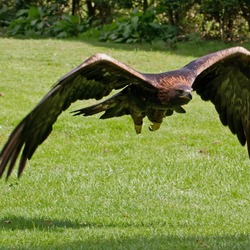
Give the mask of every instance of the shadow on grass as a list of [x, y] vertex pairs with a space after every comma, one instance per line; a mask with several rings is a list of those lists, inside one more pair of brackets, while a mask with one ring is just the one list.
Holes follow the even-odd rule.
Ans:
[[133, 228], [131, 227], [143, 228], [156, 227], [154, 226], [163, 227], [168, 225], [164, 222], [154, 222], [142, 223], [144, 222], [138, 223], [127, 222], [107, 223], [87, 222], [85, 221], [79, 222], [67, 220], [62, 220], [46, 218], [31, 218], [23, 217], [9, 216], [11, 217], [0, 218], [0, 231], [3, 230], [39, 230], [43, 231], [47, 229], [51, 229], [55, 231], [63, 229], [70, 229], [91, 228], [95, 229], [106, 228]]
[[242, 46], [246, 48], [246, 49], [250, 49], [250, 45], [249, 42], [241, 43], [242, 44], [236, 43], [225, 43], [221, 41], [215, 40], [211, 40], [209, 41], [200, 39], [196, 41], [194, 40], [179, 42], [177, 42], [175, 46], [171, 47], [166, 43], [162, 41], [157, 41], [150, 43], [136, 43], [132, 44], [116, 43], [110, 41], [104, 42], [100, 41], [96, 38], [89, 38], [83, 37], [85, 38], [79, 38], [63, 39], [60, 41], [81, 42], [86, 43], [92, 46], [96, 47], [100, 47], [100, 51], [104, 48], [111, 49], [118, 51], [143, 51], [147, 52], [154, 51], [158, 51], [164, 53], [164, 52], [182, 56], [187, 56], [200, 57], [213, 52], [235, 46]]
[[[73, 42], [71, 43], [78, 42], [83, 42], [95, 47], [100, 47], [100, 51], [104, 48], [113, 49], [117, 51], [124, 51], [153, 51], [170, 52], [177, 55], [199, 57], [204, 55], [210, 53], [223, 49], [230, 47], [236, 46], [240, 43], [225, 43], [221, 41], [217, 40], [211, 40], [209, 41], [201, 39], [187, 41], [177, 42], [174, 47], [169, 46], [166, 42], [159, 40], [154, 41], [150, 43], [117, 43], [110, 41], [105, 42], [99, 41], [97, 37], [90, 37], [86, 36], [75, 38], [76, 37], [70, 38], [66, 38], [44, 37], [30, 37], [19, 35], [11, 38], [22, 40], [46, 40], [48, 39], [58, 41]], [[0, 30], [0, 38], [10, 38], [7, 33]], [[248, 41], [240, 44], [242, 46], [250, 50], [250, 45]]]
[[[209, 41], [200, 39], [196, 41], [194, 40], [187, 41], [177, 42], [174, 47], [168, 46], [170, 45], [162, 41], [157, 41], [150, 43], [140, 43], [130, 44], [116, 43], [108, 41], [106, 42], [102, 42], [96, 39], [90, 39], [86, 38], [82, 39], [78, 38], [73, 40], [67, 40], [70, 41], [83, 42], [93, 46], [98, 47], [104, 48], [113, 49], [117, 51], [121, 50], [122, 51], [143, 51], [147, 52], [154, 51], [158, 51], [163, 53], [165, 52], [169, 53], [169, 50], [173, 54], [183, 56], [187, 56], [200, 57], [213, 52], [235, 46], [238, 46], [240, 43], [225, 43], [221, 41], [215, 40], [211, 40]], [[239, 45], [250, 50], [250, 46], [249, 42], [246, 42]]]
[[[157, 225], [162, 229], [158, 232], [154, 230], [156, 225], [148, 225], [124, 224], [122, 223], [114, 224], [80, 223], [67, 220], [51, 220], [43, 218], [33, 218], [15, 217], [11, 216], [10, 218], [2, 218], [0, 221], [0, 231], [12, 231], [16, 230], [20, 231], [33, 230], [42, 232], [47, 231], [60, 233], [69, 229], [77, 230], [74, 235], [84, 235], [84, 229], [93, 230], [90, 232], [91, 238], [81, 237], [75, 240], [75, 237], [69, 237], [63, 241], [53, 242], [52, 245], [44, 243], [38, 247], [32, 246], [29, 243], [22, 245], [22, 249], [94, 249], [242, 249], [240, 250], [250, 249], [250, 235], [245, 234], [220, 236], [213, 235], [209, 236], [201, 236], [197, 235], [193, 236], [185, 236], [182, 234], [164, 234], [164, 227], [170, 227], [167, 225]], [[131, 235], [131, 231], [136, 233]]]
[[[105, 240], [101, 239], [97, 241], [90, 240], [82, 242], [80, 241], [73, 241], [66, 245], [65, 244], [56, 246], [56, 249], [108, 249], [106, 250], [115, 249], [133, 249], [135, 250], [140, 249], [144, 250], [145, 249], [150, 250], [154, 249], [161, 250], [181, 250], [185, 249], [189, 250], [198, 249], [221, 249], [225, 250], [234, 249], [245, 250], [249, 250], [250, 244], [249, 237], [243, 235], [241, 236], [221, 236], [201, 237], [197, 236], [191, 237], [187, 237], [167, 235], [162, 236], [158, 235], [144, 236], [138, 235], [138, 236], [122, 238], [118, 239], [110, 239]], [[47, 247], [43, 247], [43, 249], [48, 249]]]
[[8, 218], [1, 218], [0, 221], [0, 230], [27, 230], [25, 229], [32, 230], [45, 230], [51, 228], [58, 230], [64, 228], [79, 228], [89, 226], [89, 225], [83, 223], [79, 223], [67, 220], [56, 220], [44, 218], [33, 218], [17, 217], [11, 216]]
[[61, 220], [46, 218], [31, 218], [21, 217], [9, 216], [11, 217], [1, 218], [0, 221], [0, 230], [27, 230], [25, 229], [32, 230], [39, 230], [43, 231], [47, 229], [51, 229], [51, 227], [54, 231], [64, 229], [68, 229], [91, 228], [113, 228], [117, 227], [122, 228], [136, 227], [140, 228], [154, 226], [154, 224], [157, 224], [159, 226], [164, 226], [167, 224], [159, 223], [137, 224], [131, 223], [124, 223], [124, 222], [116, 224], [112, 223], [104, 223], [88, 222], [82, 221], [84, 222], [79, 222], [67, 220]]

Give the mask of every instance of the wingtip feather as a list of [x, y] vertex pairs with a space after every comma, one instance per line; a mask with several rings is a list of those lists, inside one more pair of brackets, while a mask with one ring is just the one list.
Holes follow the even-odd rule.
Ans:
[[24, 169], [25, 165], [27, 161], [27, 157], [23, 155], [22, 155], [19, 166], [18, 171], [18, 177], [19, 179]]
[[23, 130], [25, 124], [23, 123], [21, 123], [12, 133], [9, 138], [7, 142], [3, 148], [0, 154], [0, 177], [2, 176], [6, 168], [8, 168], [6, 179], [11, 175], [13, 169], [19, 154], [20, 154], [20, 152], [24, 143], [23, 140], [19, 141], [20, 140], [20, 136]]

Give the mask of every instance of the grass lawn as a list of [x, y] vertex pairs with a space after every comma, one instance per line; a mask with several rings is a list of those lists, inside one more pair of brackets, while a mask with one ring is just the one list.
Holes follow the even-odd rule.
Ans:
[[[88, 105], [94, 101], [78, 102], [60, 116], [50, 137], [39, 147], [31, 161], [27, 165], [22, 177], [18, 181], [15, 171], [8, 181], [0, 180], [0, 249], [250, 249], [250, 163], [246, 148], [241, 147], [236, 137], [231, 134], [228, 128], [222, 126], [212, 104], [200, 100], [199, 96], [194, 95], [194, 99], [186, 108], [187, 114], [176, 114], [166, 119], [158, 132], [150, 132], [147, 127], [149, 123], [145, 122], [143, 132], [139, 137], [135, 134], [130, 116], [102, 121], [96, 117], [71, 117], [69, 111]], [[9, 134], [17, 124], [39, 101], [50, 88], [60, 77], [92, 54], [99, 52], [105, 53], [132, 66], [141, 72], [157, 72], [171, 70], [181, 67], [196, 57], [227, 47], [223, 44], [214, 42], [181, 44], [172, 52], [161, 45], [125, 45], [74, 40], [28, 40], [0, 38], [0, 92], [5, 95], [0, 97], [0, 148], [4, 144]], [[248, 43], [245, 48], [250, 48]]]

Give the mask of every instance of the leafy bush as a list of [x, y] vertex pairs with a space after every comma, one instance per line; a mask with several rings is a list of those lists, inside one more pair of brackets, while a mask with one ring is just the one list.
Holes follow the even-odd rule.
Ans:
[[4, 4], [5, 5], [1, 6], [0, 11], [0, 27], [7, 26], [9, 25], [9, 20], [10, 22], [11, 18], [13, 18], [12, 14], [8, 6]]
[[57, 15], [53, 14], [53, 9], [46, 7], [31, 7], [28, 9], [23, 9], [19, 10], [16, 14], [16, 18], [9, 23], [8, 31], [10, 35], [17, 35], [40, 36], [51, 36], [62, 37], [77, 36], [79, 32], [81, 32], [88, 27], [88, 23], [80, 24], [79, 18], [75, 16], [71, 16], [66, 14], [61, 15], [61, 14]]
[[46, 8], [40, 7], [31, 7], [28, 9], [23, 9], [19, 10], [16, 14], [16, 19], [10, 22], [9, 28], [8, 30], [10, 35], [20, 35], [18, 34], [27, 35], [47, 35], [49, 32], [48, 28], [49, 28], [52, 22], [51, 18], [48, 16], [48, 12]]
[[67, 37], [77, 36], [80, 33], [87, 30], [89, 26], [89, 22], [87, 21], [84, 23], [80, 23], [79, 17], [75, 16], [71, 16], [66, 14], [63, 14], [61, 20], [58, 20], [51, 28], [53, 34], [55, 34], [55, 36], [60, 38]]
[[124, 43], [148, 42], [152, 42], [156, 38], [168, 39], [171, 37], [176, 35], [175, 33], [178, 33], [176, 28], [173, 34], [173, 29], [170, 30], [170, 26], [159, 24], [161, 23], [156, 22], [156, 13], [153, 8], [149, 8], [146, 12], [141, 12], [136, 9], [132, 13], [129, 17], [123, 18], [112, 24], [106, 27], [100, 37], [100, 40], [103, 41], [111, 40], [115, 42]]

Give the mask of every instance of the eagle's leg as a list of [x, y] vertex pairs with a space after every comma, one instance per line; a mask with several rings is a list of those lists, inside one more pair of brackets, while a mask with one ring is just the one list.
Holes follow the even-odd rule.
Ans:
[[134, 127], [137, 134], [140, 134], [142, 129], [143, 121], [144, 116], [137, 114], [131, 113], [132, 118], [134, 122]]

